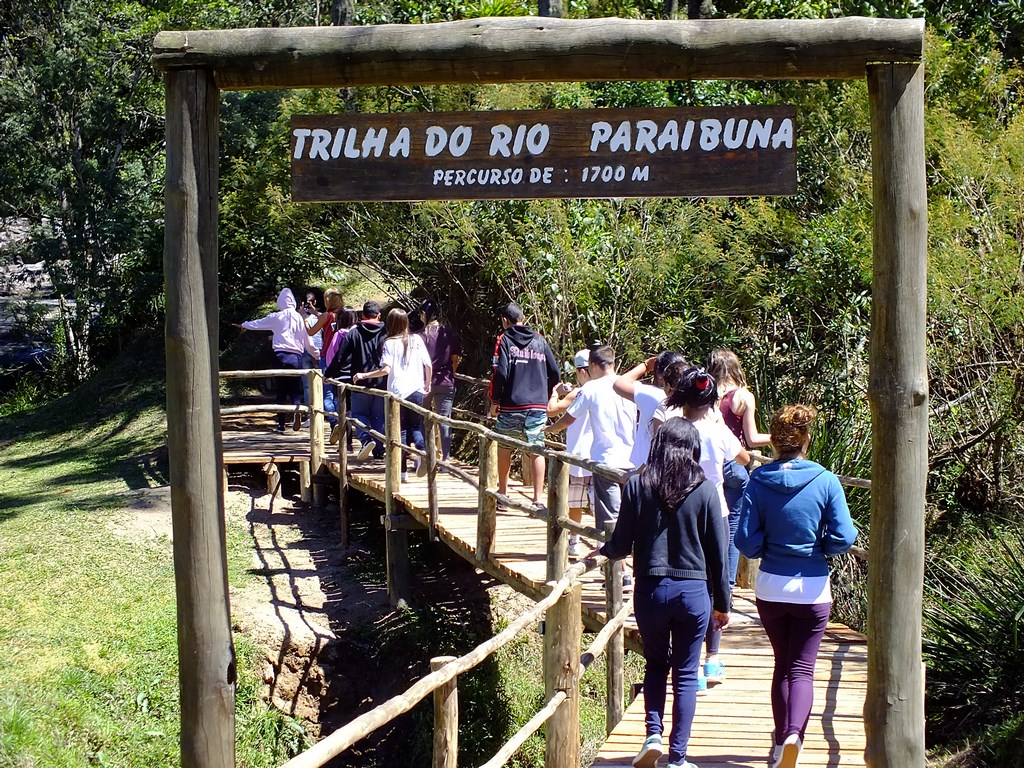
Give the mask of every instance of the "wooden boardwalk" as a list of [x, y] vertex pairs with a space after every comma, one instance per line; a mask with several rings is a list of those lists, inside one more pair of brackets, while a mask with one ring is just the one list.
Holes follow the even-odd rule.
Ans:
[[[765, 766], [772, 727], [769, 692], [773, 661], [771, 649], [760, 625], [750, 591], [738, 590], [734, 600], [733, 625], [722, 636], [722, 656], [729, 678], [699, 699], [688, 758], [700, 768]], [[864, 734], [862, 714], [867, 680], [865, 636], [836, 623], [829, 627], [819, 655], [815, 684], [815, 703], [800, 764], [803, 768], [863, 766]], [[438, 516], [437, 535], [441, 541], [477, 566], [526, 595], [539, 600], [545, 592], [547, 524], [515, 510], [498, 510], [497, 531], [491, 560], [483, 564], [475, 560], [478, 490], [446, 473], [437, 474]], [[224, 433], [225, 463], [309, 461], [308, 432], [291, 433]], [[594, 766], [627, 768], [644, 737], [642, 693], [631, 705], [594, 760]], [[349, 455], [349, 486], [377, 499], [385, 499], [384, 461], [357, 462]], [[605, 622], [605, 598], [602, 573], [592, 571], [583, 578], [583, 621], [590, 631], [597, 631]], [[415, 520], [427, 525], [427, 481], [410, 473], [408, 482], [403, 483], [395, 499]], [[642, 644], [633, 619], [626, 625], [626, 647], [638, 652]], [[329, 465], [335, 474], [339, 472], [336, 460]], [[515, 496], [519, 489], [513, 482], [509, 492]]]

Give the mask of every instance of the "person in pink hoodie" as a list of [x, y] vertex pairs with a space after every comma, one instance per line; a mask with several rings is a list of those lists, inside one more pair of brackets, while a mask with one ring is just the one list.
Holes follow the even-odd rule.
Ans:
[[[303, 370], [302, 356], [305, 350], [315, 361], [319, 361], [319, 353], [307, 332], [304, 318], [297, 310], [295, 297], [290, 289], [284, 287], [278, 295], [277, 304], [279, 311], [271, 313], [260, 319], [247, 321], [234, 325], [243, 330], [270, 331], [272, 335], [272, 345], [278, 368]], [[294, 430], [301, 429], [302, 413], [298, 409], [302, 402], [302, 381], [297, 375], [277, 378], [277, 400], [278, 404], [289, 403], [296, 407], [293, 423]], [[278, 414], [278, 431], [284, 431], [287, 420], [286, 414]]]

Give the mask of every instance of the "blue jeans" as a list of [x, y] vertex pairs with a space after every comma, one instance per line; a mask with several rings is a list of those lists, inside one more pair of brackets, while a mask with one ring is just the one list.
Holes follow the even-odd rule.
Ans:
[[[446, 417], [450, 418], [452, 414], [455, 391], [454, 386], [443, 386], [437, 385], [432, 387], [424, 402], [425, 406], [434, 412]], [[451, 426], [441, 423], [440, 428], [442, 455], [444, 459], [449, 458], [452, 440]]]
[[[401, 440], [403, 444], [412, 445], [420, 450], [424, 450], [423, 419], [420, 414], [403, 407], [400, 409], [401, 431]], [[424, 401], [424, 396], [422, 392], [416, 392], [409, 395], [405, 400], [421, 407]], [[402, 454], [401, 470], [404, 474], [407, 464], [408, 455], [404, 450]]]
[[[351, 417], [379, 432], [384, 433], [384, 398], [358, 392], [351, 392]], [[373, 454], [378, 457], [383, 455], [384, 447], [382, 442], [361, 428], [356, 428], [356, 436], [363, 445], [371, 441], [377, 443]]]
[[[302, 404], [302, 391], [300, 381], [296, 376], [277, 377], [277, 403], [298, 406]], [[275, 350], [274, 354], [277, 360], [278, 368], [285, 369], [303, 369], [302, 354]], [[278, 423], [282, 428], [292, 419], [286, 414], [278, 414]]]
[[646, 715], [646, 735], [662, 734], [668, 674], [671, 670], [674, 699], [669, 747], [669, 763], [680, 764], [685, 760], [696, 704], [697, 682], [701, 643], [710, 620], [711, 606], [706, 581], [665, 577], [637, 576], [634, 590], [634, 608], [637, 624], [642, 637], [644, 658], [646, 662], [643, 686]]
[[730, 587], [735, 585], [738, 568], [739, 552], [734, 543], [735, 535], [737, 529], [744, 491], [749, 479], [749, 472], [746, 467], [732, 460], [724, 463], [723, 470], [724, 481], [723, 488], [729, 515], [729, 543], [728, 554]]
[[[323, 403], [325, 412], [337, 412], [337, 391], [335, 385], [327, 383], [325, 375], [325, 380], [323, 386]], [[338, 422], [337, 416], [326, 416], [328, 422], [333, 428]], [[326, 362], [323, 355], [320, 360], [320, 369], [323, 374], [326, 370]]]

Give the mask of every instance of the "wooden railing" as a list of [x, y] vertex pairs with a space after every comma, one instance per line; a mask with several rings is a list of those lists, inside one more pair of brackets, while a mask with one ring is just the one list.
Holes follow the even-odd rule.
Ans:
[[[392, 606], [404, 606], [408, 593], [408, 531], [419, 526], [410, 516], [400, 513], [396, 495], [400, 491], [402, 452], [416, 456], [426, 464], [428, 499], [427, 526], [431, 540], [436, 540], [440, 514], [436, 480], [440, 469], [478, 490], [475, 565], [497, 576], [492, 555], [499, 503], [547, 523], [546, 586], [539, 602], [500, 633], [460, 658], [440, 657], [431, 660], [432, 672], [405, 691], [352, 721], [285, 764], [284, 768], [317, 768], [434, 693], [434, 768], [455, 767], [457, 752], [457, 676], [475, 667], [544, 615], [544, 653], [545, 705], [483, 767], [499, 768], [546, 722], [546, 765], [552, 768], [577, 768], [579, 759], [579, 676], [597, 657], [607, 652], [607, 687], [606, 724], [609, 734], [624, 713], [624, 626], [633, 609], [622, 597], [622, 564], [599, 558], [568, 565], [568, 538], [573, 532], [594, 541], [607, 541], [611, 533], [573, 521], [568, 515], [569, 467], [574, 465], [623, 484], [630, 473], [551, 447], [536, 447], [498, 433], [481, 423], [445, 417], [383, 391], [329, 379], [338, 389], [338, 413], [323, 411], [323, 379], [319, 371], [222, 371], [221, 378], [250, 378], [258, 376], [306, 375], [309, 381], [311, 406], [298, 408], [309, 413], [311, 454], [319, 472], [327, 467], [323, 419], [334, 415], [345, 427], [337, 456], [342, 543], [348, 539], [348, 455], [345, 428], [358, 427], [379, 440], [385, 449], [384, 515], [388, 591]], [[548, 467], [547, 506], [539, 508], [498, 492], [497, 447], [545, 457]], [[607, 622], [588, 649], [581, 653], [581, 576], [604, 564]], [[478, 473], [474, 475], [456, 462], [439, 458], [439, 432], [442, 425], [477, 436]], [[346, 407], [346, 391], [382, 398], [385, 403], [385, 425], [383, 434], [349, 416]], [[401, 408], [415, 412], [423, 418], [425, 451], [401, 443]], [[223, 408], [222, 414], [296, 412], [295, 406], [260, 405]], [[840, 477], [845, 484], [870, 488], [870, 481]], [[754, 451], [755, 462], [766, 463], [772, 459]], [[858, 548], [857, 556], [867, 557], [866, 550]]]

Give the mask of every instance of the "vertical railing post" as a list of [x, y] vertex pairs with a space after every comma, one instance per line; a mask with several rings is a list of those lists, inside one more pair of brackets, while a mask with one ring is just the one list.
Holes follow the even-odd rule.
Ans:
[[476, 558], [481, 561], [487, 560], [491, 553], [494, 544], [496, 532], [497, 500], [486, 491], [496, 490], [498, 478], [498, 444], [486, 435], [479, 435], [479, 480], [477, 544]]
[[427, 477], [428, 487], [428, 517], [430, 541], [435, 541], [437, 537], [436, 531], [439, 513], [437, 495], [438, 450], [437, 443], [439, 430], [437, 422], [431, 414], [425, 417], [425, 437]]
[[350, 542], [348, 501], [348, 490], [349, 486], [348, 475], [348, 416], [346, 392], [344, 385], [339, 385], [338, 390], [337, 405], [339, 437], [338, 447], [339, 457], [339, 484], [338, 488], [339, 508], [340, 539], [342, 546], [348, 546]]
[[313, 481], [312, 490], [312, 500], [315, 507], [322, 508], [325, 502], [324, 496], [325, 488], [323, 484], [315, 481], [323, 471], [325, 456], [324, 400], [323, 395], [324, 382], [322, 372], [318, 369], [310, 369], [306, 374], [309, 387], [310, 398], [309, 408], [310, 436], [310, 474]]
[[[458, 720], [459, 714], [457, 684], [457, 678], [454, 678], [433, 692], [434, 718], [432, 768], [456, 768], [458, 752]], [[443, 656], [430, 659], [430, 667], [432, 672], [439, 670], [448, 663], [457, 660], [452, 656]]]
[[[621, 627], [610, 639], [606, 651], [607, 691], [606, 718], [606, 731], [609, 735], [622, 718], [624, 713], [624, 661], [625, 657], [624, 632]], [[623, 607], [623, 588], [622, 584], [623, 564], [622, 560], [609, 560], [605, 565], [606, 621], [611, 621]], [[605, 531], [610, 538], [615, 526], [614, 520], [605, 523]]]
[[[546, 741], [545, 768], [578, 768], [580, 763], [580, 734], [578, 682], [579, 678], [582, 630], [581, 609], [582, 585], [577, 580], [546, 613], [544, 635], [544, 670], [546, 697], [548, 701], [557, 691], [565, 691], [568, 697], [548, 722], [546, 728]], [[555, 585], [549, 582], [549, 588]]]
[[[398, 511], [395, 496], [399, 489], [402, 455], [400, 417], [400, 399], [389, 394], [382, 394], [385, 398], [385, 433], [386, 437], [385, 494], [386, 522], [394, 518]], [[409, 592], [408, 543], [408, 531], [404, 529], [392, 529], [389, 525], [385, 525], [387, 584], [390, 604], [394, 607], [404, 607], [407, 603]]]
[[401, 478], [402, 451], [401, 446], [400, 400], [387, 393], [381, 393], [385, 400], [385, 500], [386, 514], [390, 516], [397, 513], [394, 496], [400, 488]]
[[568, 566], [568, 544], [570, 533], [559, 524], [559, 518], [567, 518], [569, 507], [569, 465], [558, 459], [552, 459], [549, 463], [547, 546], [546, 563], [547, 561], [546, 581], [558, 581]]

